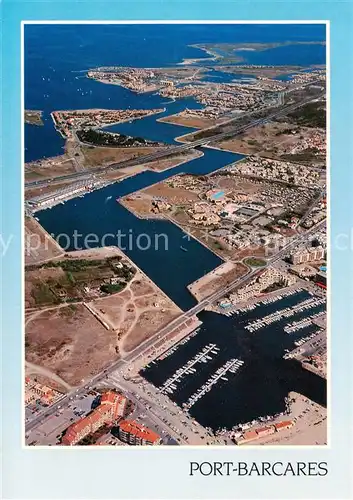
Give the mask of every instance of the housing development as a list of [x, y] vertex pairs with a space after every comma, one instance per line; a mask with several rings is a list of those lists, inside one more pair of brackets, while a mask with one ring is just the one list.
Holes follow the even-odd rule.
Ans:
[[[129, 66], [121, 55], [110, 65], [91, 64], [81, 71], [57, 69], [54, 76], [40, 75], [44, 95], [53, 100], [39, 112], [37, 103], [26, 98], [25, 220], [25, 371], [24, 392], [26, 445], [40, 446], [297, 445], [322, 445], [327, 443], [326, 381], [327, 377], [327, 253], [326, 69], [323, 55], [325, 40], [254, 42], [249, 35], [248, 41], [187, 43], [177, 63], [151, 58], [148, 42], [141, 44], [144, 64]], [[35, 141], [43, 131], [53, 143]], [[28, 71], [36, 65], [29, 56]], [[62, 98], [63, 88], [70, 98]]]

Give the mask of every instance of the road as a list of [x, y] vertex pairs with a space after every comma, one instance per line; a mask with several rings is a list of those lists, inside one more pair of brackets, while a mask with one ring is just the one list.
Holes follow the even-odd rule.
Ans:
[[160, 427], [164, 428], [169, 434], [182, 444], [202, 445], [207, 443], [211, 438], [207, 431], [179, 408], [171, 400], [152, 385], [143, 380], [134, 382], [130, 381], [118, 374], [113, 374], [104, 384], [107, 388], [114, 386], [119, 389], [131, 399], [144, 407], [144, 413], [148, 415], [153, 421], [157, 421]]
[[206, 307], [241, 285], [280, 259], [293, 247], [297, 246], [300, 240], [305, 240], [325, 224], [327, 220], [323, 220], [304, 233], [295, 237], [278, 252], [274, 256], [267, 260], [266, 265], [259, 269], [254, 269], [239, 279], [239, 277], [231, 283], [200, 302], [164, 327], [158, 331], [150, 338], [141, 344], [123, 359], [118, 360], [79, 387], [69, 393], [61, 400], [43, 411], [26, 425], [26, 433], [40, 424], [43, 420], [57, 411], [57, 409], [69, 402], [71, 396], [76, 395], [82, 395], [114, 371], [124, 367], [126, 363], [130, 363], [153, 345], [156, 341], [160, 341], [160, 337], [169, 334], [176, 328], [184, 323], [191, 317], [203, 311]]
[[[265, 123], [275, 118], [285, 115], [306, 104], [323, 96], [323, 92], [314, 99], [311, 97], [302, 101], [284, 106], [276, 111], [262, 118], [255, 120], [248, 124], [239, 127], [235, 126], [235, 128], [226, 132], [215, 134], [195, 141], [180, 145], [171, 147], [166, 147], [164, 150], [136, 158], [110, 165], [109, 167], [97, 167], [90, 170], [91, 177], [97, 174], [117, 169], [140, 165], [176, 154], [179, 154], [184, 151], [203, 146], [226, 139], [245, 132], [254, 127]], [[70, 180], [72, 181], [83, 177], [87, 178], [87, 173], [79, 172], [63, 175], [51, 180], [46, 179], [37, 181], [32, 181], [25, 184], [25, 188], [30, 188], [44, 186], [50, 183], [62, 182]], [[235, 122], [240, 118], [234, 118]]]

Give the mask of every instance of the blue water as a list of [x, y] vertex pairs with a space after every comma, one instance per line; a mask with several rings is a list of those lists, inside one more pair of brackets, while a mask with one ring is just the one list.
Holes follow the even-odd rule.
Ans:
[[262, 317], [279, 309], [292, 306], [308, 298], [309, 294], [303, 291], [271, 304], [261, 306], [252, 311], [245, 312], [240, 316], [227, 317], [208, 312], [199, 315], [204, 323], [199, 333], [177, 349], [173, 354], [153, 364], [141, 372], [146, 379], [159, 387], [181, 367], [197, 354], [204, 346], [212, 342], [221, 350], [215, 355], [211, 354], [213, 359], [196, 365], [197, 371], [194, 375], [184, 375], [173, 394], [167, 395], [180, 406], [204, 384], [215, 371], [231, 358], [241, 359], [245, 362], [242, 368], [235, 374], [227, 373], [228, 381], [219, 380], [216, 387], [202, 397], [189, 411], [192, 416], [205, 427], [210, 427], [215, 430], [225, 427], [229, 429], [238, 424], [253, 420], [260, 416], [273, 415], [285, 410], [284, 400], [289, 391], [295, 391], [304, 395], [323, 405], [326, 404], [325, 380], [304, 370], [295, 362], [283, 359], [284, 350], [295, 348], [294, 342], [317, 330], [319, 327], [312, 326], [290, 335], [283, 332], [283, 327], [289, 322], [307, 317], [319, 311], [317, 307], [282, 321], [277, 322], [254, 333], [245, 330], [244, 326], [258, 317]]
[[[145, 67], [158, 67], [174, 65], [184, 58], [206, 58], [207, 53], [188, 46], [195, 43], [305, 41], [325, 40], [325, 26], [315, 25], [128, 25], [105, 26], [83, 25], [25, 25], [25, 108], [43, 110], [44, 127], [25, 126], [26, 161], [61, 154], [64, 141], [54, 129], [50, 115], [53, 110], [95, 108], [167, 108], [166, 114], [173, 114], [185, 108], [200, 107], [193, 99], [171, 102], [153, 94], [137, 94], [118, 86], [101, 84], [84, 77], [84, 71], [90, 68], [115, 65]], [[37, 214], [42, 225], [68, 249], [83, 247], [85, 236], [88, 247], [118, 244], [143, 271], [185, 311], [196, 303], [185, 287], [189, 284], [220, 264], [221, 260], [197, 241], [186, 238], [182, 230], [169, 222], [138, 219], [117, 202], [115, 198], [128, 194], [180, 172], [206, 174], [240, 159], [240, 155], [203, 148], [203, 157], [162, 173], [146, 172]], [[204, 311], [199, 318], [204, 322], [201, 333], [186, 345], [185, 357], [197, 347], [200, 337], [205, 344], [215, 339], [222, 346], [222, 360], [234, 355], [241, 356], [246, 360], [246, 368], [232, 383], [231, 391], [226, 387], [219, 391], [212, 391], [190, 411], [201, 422], [214, 428], [225, 425], [229, 427], [239, 422], [284, 409], [284, 398], [290, 390], [295, 390], [325, 405], [325, 382], [314, 374], [303, 371], [297, 364], [282, 360], [284, 344], [280, 323], [255, 335], [247, 333], [242, 326], [245, 318], [232, 319]], [[258, 64], [319, 64], [323, 62], [324, 48], [318, 45], [294, 45], [256, 53], [245, 51], [246, 62]], [[118, 125], [114, 130], [131, 135], [173, 144], [176, 136], [189, 132], [190, 128], [159, 123], [154, 116], [136, 122]], [[210, 70], [205, 79], [228, 82], [237, 76]], [[156, 384], [166, 375], [163, 370], [149, 374]], [[153, 243], [149, 250], [140, 249], [136, 240], [143, 234], [138, 243], [144, 248], [148, 237]], [[192, 386], [178, 396], [180, 402], [185, 399]], [[265, 307], [254, 312], [254, 317], [270, 309]], [[296, 335], [284, 341], [292, 344]], [[181, 251], [181, 244], [188, 252]]]
[[[197, 279], [221, 263], [221, 259], [215, 255], [194, 239], [186, 239], [183, 231], [173, 224], [163, 221], [151, 221], [137, 218], [115, 200], [120, 197], [160, 181], [178, 173], [206, 174], [242, 158], [244, 156], [225, 152], [220, 154], [214, 149], [202, 148], [204, 155], [196, 160], [160, 173], [147, 171], [89, 194], [82, 198], [76, 198], [56, 207], [39, 212], [36, 215], [47, 231], [55, 236], [67, 250], [74, 250], [74, 230], [81, 235], [77, 240], [76, 249], [84, 246], [84, 238], [93, 233], [97, 235], [98, 241], [86, 243], [90, 248], [107, 245], [119, 245], [128, 256], [182, 308], [187, 309], [196, 303], [185, 287], [190, 283]], [[152, 244], [148, 250], [140, 250], [137, 242], [141, 242], [140, 246], [145, 247], [149, 237]], [[119, 239], [117, 235], [119, 230], [127, 236]], [[149, 235], [137, 240], [140, 234]], [[180, 246], [187, 248], [187, 252], [181, 251]], [[156, 249], [156, 241], [160, 242]], [[102, 240], [108, 234], [112, 235]], [[130, 244], [129, 235], [132, 239]]]
[[229, 83], [235, 81], [238, 83], [239, 80], [241, 84], [241, 80], [254, 79], [253, 75], [234, 73], [224, 71], [220, 71], [215, 69], [205, 73], [204, 78], [203, 76], [203, 81], [208, 81], [216, 83]]
[[293, 44], [265, 50], [263, 51], [246, 51], [240, 53], [246, 59], [246, 63], [250, 64], [269, 65], [299, 65], [303, 66], [315, 64], [325, 64], [326, 56], [326, 46], [321, 44], [315, 45], [297, 45]]
[[[26, 126], [25, 133], [25, 160], [30, 161], [45, 157], [61, 154], [64, 140], [56, 133], [50, 117], [50, 111], [65, 109], [104, 108], [115, 109], [131, 107], [138, 108], [153, 108], [161, 106], [161, 99], [153, 94], [143, 95], [133, 93], [119, 86], [104, 85], [84, 77], [84, 71], [94, 67], [115, 65], [143, 67], [159, 67], [172, 66], [180, 62], [185, 58], [204, 58], [208, 57], [204, 51], [188, 46], [197, 43], [219, 43], [302, 41], [316, 41], [325, 39], [325, 25], [315, 25], [123, 25], [25, 25], [25, 108], [43, 110], [44, 127]], [[249, 51], [243, 52], [247, 62], [266, 64], [297, 64], [302, 65], [323, 63], [324, 47], [317, 45], [293, 45], [256, 53]], [[167, 127], [163, 133], [166, 142], [170, 142], [173, 132], [169, 133]], [[215, 81], [220, 74], [210, 72], [209, 77]], [[224, 74], [221, 81], [230, 81], [231, 76]], [[150, 131], [151, 138], [158, 135]]]
[[[177, 136], [190, 132], [190, 128], [158, 122], [160, 116], [177, 113], [183, 109], [201, 107], [192, 98], [173, 102], [152, 93], [138, 95], [117, 85], [107, 85], [85, 78], [84, 71], [92, 67], [116, 65], [127, 66], [160, 67], [177, 64], [184, 58], [206, 57], [205, 52], [188, 46], [193, 43], [301, 40], [320, 40], [324, 38], [324, 27], [317, 25], [312, 26], [220, 25], [146, 26], [100, 25], [26, 25], [25, 30], [25, 108], [43, 110], [44, 127], [25, 126], [26, 161], [61, 153], [64, 142], [53, 126], [50, 116], [50, 111], [62, 109], [107, 108], [167, 108], [166, 112], [130, 123], [120, 124], [107, 129], [173, 145]], [[98, 246], [104, 234], [120, 231], [125, 234], [131, 230], [136, 237], [141, 232], [152, 238], [156, 232], [168, 235], [169, 250], [144, 251], [132, 249], [126, 252], [148, 275], [182, 307], [186, 308], [194, 302], [185, 287], [189, 283], [217, 265], [221, 260], [194, 240], [189, 241], [189, 252], [180, 252], [180, 244], [184, 242], [184, 233], [172, 224], [165, 222], [140, 220], [115, 202], [115, 198], [135, 191], [180, 172], [208, 173], [242, 157], [229, 153], [203, 148], [204, 157], [163, 173], [146, 172], [119, 183], [38, 214], [40, 221], [50, 233], [72, 235], [75, 229], [84, 236], [94, 232], [99, 239]], [[303, 54], [311, 53], [312, 62], [321, 62], [317, 44], [294, 47], [310, 47], [306, 51], [298, 50], [298, 65]], [[233, 75], [211, 70], [206, 77], [222, 77], [224, 82]], [[258, 53], [259, 57], [267, 52], [272, 54], [271, 64], [277, 64], [276, 50]], [[117, 244], [116, 236], [105, 240], [105, 244]], [[173, 280], [165, 270], [173, 269]], [[253, 53], [247, 52], [246, 57], [253, 57]], [[307, 64], [307, 55], [301, 63]], [[73, 244], [70, 236], [70, 250]], [[294, 48], [286, 47], [287, 52]]]
[[193, 109], [198, 109], [203, 107], [191, 98], [179, 100], [173, 102], [169, 102], [162, 98], [160, 106], [167, 108], [165, 112], [154, 115], [141, 119], [130, 122], [126, 122], [108, 127], [104, 127], [106, 131], [114, 132], [136, 137], [143, 137], [146, 139], [154, 141], [160, 141], [167, 144], [177, 144], [174, 138], [191, 132], [196, 129], [183, 126], [160, 122], [157, 120], [163, 117], [178, 113], [186, 108]]

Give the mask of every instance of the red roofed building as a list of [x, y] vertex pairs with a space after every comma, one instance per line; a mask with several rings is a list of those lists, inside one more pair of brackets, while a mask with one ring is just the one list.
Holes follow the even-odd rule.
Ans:
[[243, 439], [246, 441], [250, 441], [258, 438], [258, 436], [255, 430], [248, 430], [243, 433]]
[[282, 421], [274, 424], [276, 431], [280, 431], [282, 430], [291, 428], [294, 425], [292, 421], [290, 420], [288, 421]]
[[274, 427], [272, 426], [266, 426], [264, 427], [263, 427], [256, 429], [256, 431], [258, 435], [258, 437], [261, 437], [273, 434], [275, 431]]
[[247, 443], [255, 440], [259, 437], [256, 431], [251, 429], [246, 431], [236, 440], [236, 443], [239, 445]]
[[112, 391], [108, 391], [102, 395], [101, 398], [101, 405], [104, 404], [108, 404], [112, 406], [113, 408], [113, 412], [114, 420], [120, 417], [124, 416], [127, 404], [128, 401], [126, 397], [120, 394], [118, 394]]
[[90, 433], [90, 425], [87, 417], [81, 419], [77, 422], [69, 426], [66, 430], [65, 434], [62, 439], [62, 444], [64, 445], [71, 446], [75, 445]]
[[72, 446], [76, 444], [88, 435], [93, 433], [106, 424], [111, 424], [116, 421], [119, 417], [123, 416], [128, 401], [125, 396], [116, 393], [112, 391], [102, 394], [100, 405], [95, 410], [85, 417], [68, 427], [62, 440], [62, 444]]
[[158, 434], [142, 425], [134, 421], [126, 420], [122, 420], [119, 424], [119, 439], [131, 445], [157, 445], [161, 442], [161, 438]]

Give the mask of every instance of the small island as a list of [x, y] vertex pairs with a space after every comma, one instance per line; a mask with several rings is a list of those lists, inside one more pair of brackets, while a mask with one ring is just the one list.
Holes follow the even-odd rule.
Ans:
[[42, 111], [34, 110], [25, 110], [24, 115], [24, 117], [25, 123], [33, 125], [42, 126], [44, 125], [42, 118]]

